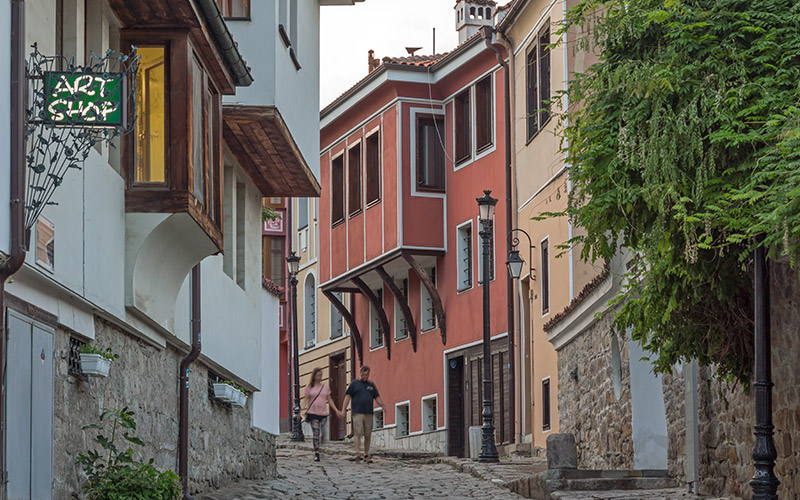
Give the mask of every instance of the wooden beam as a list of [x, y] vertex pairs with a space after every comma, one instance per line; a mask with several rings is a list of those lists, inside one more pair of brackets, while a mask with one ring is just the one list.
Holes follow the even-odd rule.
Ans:
[[[411, 340], [413, 352], [417, 352], [417, 331], [412, 312], [408, 304], [408, 298], [404, 296], [402, 292], [397, 286], [393, 279], [380, 264], [375, 270], [392, 293], [400, 307], [404, 316]], [[399, 314], [396, 310], [394, 314]]]
[[359, 289], [363, 295], [365, 295], [376, 310], [380, 324], [384, 332], [384, 339], [387, 355], [387, 359], [391, 359], [391, 354], [390, 350], [391, 346], [390, 337], [390, 327], [383, 306], [376, 295], [360, 277], [355, 277], [351, 280]]
[[360, 365], [363, 366], [363, 348], [361, 336], [354, 317], [346, 307], [333, 292], [327, 291], [323, 291], [323, 293], [330, 302], [339, 312], [350, 328], [351, 332], [358, 356]]
[[445, 313], [442, 301], [437, 289], [431, 278], [425, 270], [416, 260], [412, 254], [404, 251], [402, 256], [414, 271], [420, 280], [422, 284], [427, 290], [432, 299], [433, 304], [443, 344], [446, 345], [446, 330]]

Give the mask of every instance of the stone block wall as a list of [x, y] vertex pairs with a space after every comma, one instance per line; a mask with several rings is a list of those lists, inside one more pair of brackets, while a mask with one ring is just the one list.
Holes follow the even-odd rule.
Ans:
[[[628, 348], [621, 342], [622, 388], [619, 400], [614, 399], [610, 352], [612, 311], [606, 311], [601, 319], [559, 351], [559, 387], [559, 414], [561, 431], [575, 434], [580, 468], [633, 468], [633, 459]], [[797, 272], [784, 262], [771, 263], [771, 310], [774, 425], [777, 454], [776, 473], [781, 481], [779, 500], [796, 500], [800, 494], [800, 356], [800, 285]], [[700, 369], [698, 385], [701, 493], [742, 497], [750, 497], [749, 483], [754, 471], [751, 455], [754, 445], [753, 427], [755, 420], [754, 396], [739, 386], [729, 386], [714, 378], [711, 369]], [[662, 377], [669, 438], [668, 456], [670, 475], [682, 483], [685, 479], [685, 389], [683, 373], [677, 369]]]
[[619, 397], [615, 395], [612, 365], [612, 327], [613, 311], [606, 311], [603, 316], [582, 334], [564, 346], [558, 353], [558, 411], [560, 432], [573, 434], [576, 440], [579, 467], [589, 469], [629, 469], [633, 467], [633, 451], [629, 351], [626, 342], [620, 341], [620, 386]]
[[427, 432], [398, 437], [395, 434], [395, 427], [389, 427], [387, 428], [377, 429], [373, 430], [372, 437], [372, 446], [389, 449], [395, 449], [419, 451], [447, 454], [447, 436], [445, 430]]
[[[142, 449], [145, 459], [153, 458], [159, 467], [177, 470], [178, 411], [178, 367], [184, 354], [173, 348], [158, 349], [127, 334], [109, 323], [96, 318], [96, 345], [110, 348], [121, 357], [112, 363], [110, 374], [107, 378], [89, 377], [89, 381], [82, 381], [68, 374], [69, 332], [58, 328], [55, 335], [56, 358], [54, 388], [54, 498], [68, 498], [79, 490], [84, 480], [83, 473], [74, 461], [78, 454], [92, 448], [95, 431], [82, 431], [83, 426], [96, 422], [104, 408], [121, 408], [126, 406], [135, 412], [138, 436], [147, 444]], [[250, 398], [246, 408], [230, 407], [211, 401], [207, 390], [208, 368], [198, 360], [190, 367], [190, 456], [189, 463], [190, 489], [194, 492], [222, 487], [239, 479], [260, 479], [276, 477], [275, 436], [251, 426]]]

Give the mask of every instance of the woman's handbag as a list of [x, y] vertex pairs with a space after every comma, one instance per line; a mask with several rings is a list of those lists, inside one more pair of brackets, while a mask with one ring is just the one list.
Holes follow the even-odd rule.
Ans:
[[[307, 407], [307, 409], [311, 407], [316, 400], [323, 391], [323, 386], [321, 383], [320, 388], [318, 393]], [[306, 414], [304, 419], [302, 420], [309, 423], [308, 416], [308, 410], [306, 410]]]

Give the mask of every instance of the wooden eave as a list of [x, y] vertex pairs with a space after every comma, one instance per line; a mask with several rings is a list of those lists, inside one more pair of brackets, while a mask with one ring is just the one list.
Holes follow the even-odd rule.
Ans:
[[133, 33], [138, 32], [145, 36], [150, 32], [178, 30], [188, 29], [193, 45], [202, 56], [203, 61], [219, 90], [223, 95], [233, 95], [236, 87], [233, 74], [226, 63], [202, 14], [192, 0], [109, 0], [109, 4], [121, 23], [123, 30]]
[[231, 151], [256, 184], [263, 196], [312, 197], [320, 197], [321, 187], [302, 155], [278, 109], [271, 106], [223, 105], [223, 137]]

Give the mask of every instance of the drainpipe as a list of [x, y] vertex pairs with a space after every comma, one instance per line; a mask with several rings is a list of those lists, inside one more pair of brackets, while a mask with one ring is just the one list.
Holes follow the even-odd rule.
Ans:
[[24, 224], [25, 166], [25, 87], [26, 83], [24, 43], [25, 33], [25, 0], [11, 0], [11, 71], [10, 94], [11, 141], [10, 146], [10, 236], [9, 259], [0, 266], [0, 374], [2, 378], [0, 382], [0, 485], [0, 498], [5, 496], [5, 465], [2, 460], [5, 409], [3, 407], [5, 383], [5, 343], [6, 339], [5, 308], [5, 284], [8, 278], [17, 272], [24, 263], [26, 254], [26, 241]]
[[[484, 26], [482, 30], [482, 36], [487, 48], [494, 53], [500, 65], [504, 70], [504, 109], [505, 153], [506, 169], [505, 173], [506, 233], [511, 229], [513, 221], [512, 200], [512, 161], [511, 138], [510, 91], [510, 76], [509, 67], [499, 50], [492, 42], [492, 36], [495, 30], [490, 26]], [[507, 289], [507, 315], [509, 359], [509, 392], [512, 396], [510, 400], [510, 413], [513, 417], [512, 426], [515, 427], [516, 414], [515, 393], [515, 362], [516, 352], [514, 338], [514, 300], [513, 281], [507, 275], [506, 279]], [[506, 236], [506, 256], [511, 250], [511, 240]], [[516, 441], [515, 428], [511, 434], [511, 444]]]
[[201, 279], [200, 264], [196, 264], [192, 270], [191, 275], [191, 334], [192, 346], [190, 351], [181, 362], [179, 370], [179, 393], [180, 398], [179, 409], [179, 446], [178, 467], [182, 485], [184, 500], [193, 500], [189, 493], [188, 457], [189, 409], [189, 366], [200, 356], [201, 348]]

